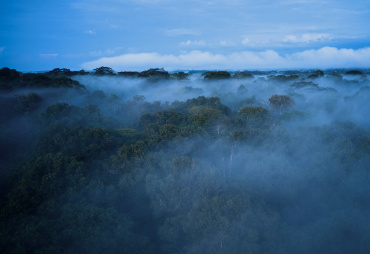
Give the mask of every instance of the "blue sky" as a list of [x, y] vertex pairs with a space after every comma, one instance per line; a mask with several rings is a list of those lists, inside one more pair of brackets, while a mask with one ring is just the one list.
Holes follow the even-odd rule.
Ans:
[[261, 69], [304, 68], [370, 68], [370, 1], [366, 0], [353, 1], [335, 0], [286, 0], [266, 1], [216, 0], [212, 1], [194, 0], [106, 0], [102, 1], [92, 0], [63, 1], [45, 0], [21, 0], [17, 1], [1, 0], [0, 5], [0, 67], [8, 67], [23, 71], [35, 71], [50, 70], [57, 67], [63, 68], [91, 70], [100, 66], [109, 66], [117, 71], [128, 70], [142, 70], [154, 67], [163, 67], [169, 70], [180, 69]]

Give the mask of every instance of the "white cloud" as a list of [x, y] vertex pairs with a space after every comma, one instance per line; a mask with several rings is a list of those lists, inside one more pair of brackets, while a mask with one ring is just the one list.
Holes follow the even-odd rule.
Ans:
[[83, 32], [86, 34], [93, 35], [95, 35], [96, 34], [95, 30], [88, 30]]
[[182, 42], [181, 41], [180, 46], [206, 46], [206, 42], [204, 40], [194, 41], [188, 40], [186, 42]]
[[167, 2], [170, 0], [130, 0], [133, 2], [138, 3], [151, 4], [160, 3]]
[[198, 34], [197, 32], [189, 29], [171, 29], [169, 30], [165, 30], [165, 35], [168, 36], [173, 36], [190, 35], [194, 35]]
[[316, 66], [323, 68], [352, 68], [350, 67], [359, 68], [369, 68], [370, 51], [370, 47], [355, 50], [353, 49], [338, 49], [334, 47], [324, 47], [317, 50], [308, 50], [301, 52], [296, 53], [289, 56], [286, 58], [291, 62], [295, 62], [299, 63], [303, 67], [305, 62], [309, 66]]
[[71, 4], [71, 5], [73, 8], [81, 10], [85, 12], [101, 12], [112, 13], [117, 12], [117, 7], [118, 6], [114, 5], [108, 1], [103, 2], [87, 0], [81, 0], [83, 1], [78, 1]]
[[113, 55], [117, 53], [118, 51], [122, 49], [122, 47], [117, 47], [112, 49], [110, 48], [109, 48], [103, 51], [95, 51], [89, 52], [89, 55], [95, 57], [97, 57], [109, 55]]
[[242, 44], [246, 45], [251, 41], [247, 38], [244, 38], [242, 41]]
[[309, 0], [293, 0], [289, 1], [284, 1], [280, 3], [283, 5], [287, 5], [304, 4], [315, 4], [315, 5], [319, 3], [321, 4], [326, 3], [325, 1], [321, 1]]
[[53, 58], [55, 58], [60, 55], [56, 53], [51, 53], [53, 54], [40, 54], [38, 55], [42, 58], [48, 59]]
[[221, 42], [220, 40], [220, 45], [223, 47], [228, 47], [235, 46], [235, 43], [231, 41], [222, 40]]
[[328, 40], [332, 39], [332, 35], [328, 34], [320, 33], [308, 33], [304, 34], [299, 37], [298, 37], [294, 35], [287, 35], [284, 40], [284, 42], [299, 43], [306, 43], [319, 41]]
[[156, 67], [162, 67], [168, 70], [181, 69], [276, 69], [319, 68], [323, 69], [330, 68], [369, 68], [370, 47], [355, 50], [353, 49], [340, 49], [332, 47], [325, 47], [317, 50], [309, 50], [285, 55], [281, 55], [273, 50], [269, 50], [256, 52], [250, 51], [246, 51], [229, 54], [214, 54], [209, 52], [199, 51], [193, 51], [176, 55], [170, 54], [166, 55], [155, 53], [146, 53], [126, 54], [115, 57], [107, 57], [82, 64], [83, 69], [93, 69], [102, 66], [108, 66], [116, 70], [141, 70]]

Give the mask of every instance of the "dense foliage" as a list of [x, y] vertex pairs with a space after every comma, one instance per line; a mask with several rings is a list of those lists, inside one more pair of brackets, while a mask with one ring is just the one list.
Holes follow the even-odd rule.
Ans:
[[99, 67], [94, 73], [72, 72], [65, 68], [37, 74], [23, 73], [5, 68], [0, 70], [1, 101], [0, 150], [1, 167], [0, 248], [2, 253], [368, 253], [370, 246], [370, 226], [368, 220], [370, 185], [370, 122], [367, 117], [370, 80], [365, 77], [348, 80], [341, 76], [353, 73], [326, 74], [322, 71], [272, 74], [239, 72], [232, 75], [226, 71], [210, 72], [197, 76], [182, 72], [170, 74], [162, 69], [152, 69], [142, 72], [122, 72], [117, 75], [109, 67]]

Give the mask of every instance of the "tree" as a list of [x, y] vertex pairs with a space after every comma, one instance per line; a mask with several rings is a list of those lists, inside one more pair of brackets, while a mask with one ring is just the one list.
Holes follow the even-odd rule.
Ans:
[[[199, 125], [203, 125], [207, 123], [209, 123], [214, 127], [217, 134], [217, 135], [221, 134], [221, 133], [225, 127], [229, 124], [230, 120], [227, 116], [225, 116], [221, 110], [205, 106], [195, 106], [188, 110], [193, 116], [190, 120], [193, 120], [193, 123], [197, 123]], [[199, 116], [198, 118], [194, 118], [194, 115], [195, 116]], [[202, 118], [206, 119], [206, 121], [205, 122]]]
[[59, 69], [61, 68], [56, 68], [51, 71], [50, 71], [46, 73], [52, 76], [72, 76], [73, 73], [72, 72], [70, 69], [65, 68]]
[[308, 81], [302, 81], [298, 82], [295, 82], [289, 86], [296, 88], [305, 88], [307, 87], [316, 89], [318, 88], [318, 84], [315, 83], [310, 81], [306, 82]]
[[184, 72], [179, 72], [177, 73], [173, 73], [170, 75], [172, 79], [181, 80], [187, 80], [187, 78], [189, 74]]
[[249, 106], [245, 107], [240, 110], [238, 115], [236, 121], [237, 124], [242, 127], [253, 128], [263, 128], [267, 127], [267, 124], [270, 117], [269, 111], [267, 109], [260, 107], [254, 107]]
[[210, 71], [203, 74], [204, 76], [204, 80], [218, 80], [227, 79], [231, 78], [231, 74], [229, 72], [225, 71]]
[[352, 70], [348, 71], [344, 74], [351, 75], [362, 75], [363, 73], [361, 71], [357, 70]]
[[233, 78], [242, 79], [249, 79], [254, 78], [254, 75], [250, 74], [251, 73], [241, 72], [236, 72], [235, 74], [234, 72]]
[[15, 80], [19, 78], [21, 73], [17, 71], [14, 69], [10, 69], [7, 67], [5, 67], [0, 69], [0, 81], [10, 81]]
[[274, 95], [269, 99], [270, 105], [271, 107], [277, 110], [281, 115], [282, 111], [283, 111], [288, 109], [292, 107], [294, 103], [294, 102], [289, 96], [285, 95]]
[[312, 79], [322, 77], [324, 76], [324, 72], [321, 70], [316, 70], [316, 71], [308, 76], [308, 78]]
[[170, 74], [162, 68], [153, 68], [148, 70], [140, 72], [138, 75], [138, 77], [142, 78], [146, 78], [151, 81], [155, 81], [166, 80], [170, 78]]
[[86, 88], [77, 81], [69, 78], [64, 75], [55, 77], [54, 76], [42, 73], [26, 73], [21, 76], [21, 80], [22, 81], [17, 84], [19, 87], [28, 87], [39, 88], [43, 87], [52, 88], [73, 88], [81, 90], [86, 90]]
[[20, 113], [27, 113], [31, 112], [35, 110], [39, 107], [43, 100], [41, 96], [39, 94], [32, 92], [30, 92], [30, 93], [26, 95], [22, 94], [16, 96], [17, 98], [17, 103], [15, 107], [16, 111]]
[[281, 82], [285, 82], [297, 79], [299, 78], [299, 75], [293, 74], [291, 75], [271, 75], [267, 77], [269, 78], [267, 79]]
[[102, 76], [105, 75], [114, 75], [114, 72], [112, 68], [108, 67], [105, 67], [104, 66], [94, 69], [95, 72], [94, 75]]
[[[188, 99], [186, 102], [186, 107], [189, 111], [192, 107], [197, 106], [206, 106], [212, 108], [218, 109], [219, 110], [224, 114], [228, 116], [231, 112], [230, 107], [229, 109], [226, 105], [222, 104], [220, 98], [216, 97], [211, 97], [207, 98], [203, 96], [199, 96], [199, 97], [191, 99]], [[180, 104], [179, 104], [179, 106], [184, 106]]]
[[137, 78], [139, 74], [139, 72], [133, 71], [124, 71], [122, 72], [118, 72], [118, 75], [121, 76], [129, 78]]
[[115, 123], [112, 118], [105, 116], [100, 113], [100, 109], [95, 105], [89, 105], [82, 108], [64, 103], [56, 103], [55, 105], [49, 106], [41, 116], [41, 120], [46, 126], [50, 126], [58, 123], [70, 127], [80, 126], [95, 127], [100, 127], [115, 126]]

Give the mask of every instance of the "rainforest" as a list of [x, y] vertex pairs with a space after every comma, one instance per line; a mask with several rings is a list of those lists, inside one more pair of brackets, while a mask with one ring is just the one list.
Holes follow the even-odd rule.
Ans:
[[24, 73], [5, 67], [0, 70], [0, 247], [2, 253], [222, 253], [369, 253], [370, 245], [370, 103], [370, 69], [333, 69], [323, 70], [179, 71], [169, 72], [159, 67], [139, 72], [133, 71], [117, 71], [103, 66], [90, 72], [56, 68], [50, 71], [37, 73]]

